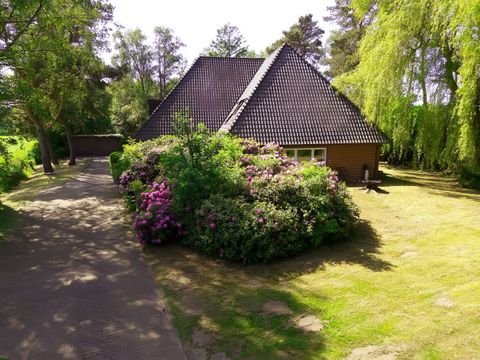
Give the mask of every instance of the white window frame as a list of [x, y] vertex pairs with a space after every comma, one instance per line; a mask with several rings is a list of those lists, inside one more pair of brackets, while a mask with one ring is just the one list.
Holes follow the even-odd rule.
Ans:
[[324, 154], [324, 159], [317, 160], [326, 162], [327, 160], [327, 148], [325, 147], [316, 147], [314, 148], [287, 148], [286, 147], [285, 152], [290, 151], [294, 151], [294, 155], [293, 159], [296, 161], [298, 161], [298, 151], [306, 150], [310, 150], [311, 152], [311, 160], [315, 159], [314, 158], [314, 151], [317, 150], [323, 150], [325, 155]]

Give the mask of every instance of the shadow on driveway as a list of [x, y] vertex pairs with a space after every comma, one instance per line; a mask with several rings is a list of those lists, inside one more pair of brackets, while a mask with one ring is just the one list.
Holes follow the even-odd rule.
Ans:
[[137, 244], [132, 242], [127, 217], [122, 209], [117, 190], [110, 177], [106, 158], [96, 158], [86, 170], [73, 180], [63, 185], [41, 192], [20, 216], [11, 241], [0, 245], [0, 354], [17, 359], [185, 359], [184, 354], [149, 269]]

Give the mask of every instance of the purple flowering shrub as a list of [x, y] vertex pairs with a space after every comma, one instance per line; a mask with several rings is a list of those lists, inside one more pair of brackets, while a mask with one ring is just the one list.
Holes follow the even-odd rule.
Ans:
[[337, 241], [347, 238], [359, 214], [345, 187], [335, 172], [320, 163], [299, 163], [287, 157], [280, 146], [273, 144], [262, 146], [251, 140], [245, 140], [226, 134], [209, 134], [204, 128], [196, 132], [187, 121], [177, 128], [187, 133], [142, 143], [128, 143], [125, 155], [131, 165], [119, 178], [119, 187], [130, 208], [135, 211], [134, 224], [139, 240], [142, 244], [158, 244], [170, 239], [175, 239], [204, 253], [226, 259], [245, 263], [269, 261], [290, 256], [327, 241]]
[[251, 203], [245, 197], [227, 198], [218, 194], [210, 196], [196, 212], [197, 218], [190, 244], [196, 249], [207, 254], [242, 263], [265, 262], [278, 258], [284, 258], [299, 252], [309, 245], [299, 238], [297, 231], [302, 225], [296, 221], [295, 215], [292, 211], [279, 209], [269, 203], [257, 201]]
[[182, 227], [181, 223], [177, 222], [172, 211], [172, 190], [165, 180], [159, 184], [155, 182], [149, 187], [148, 191], [141, 193], [141, 201], [138, 210], [134, 216], [134, 227], [137, 233], [138, 241], [142, 244], [159, 244], [164, 241], [182, 235]]
[[242, 153], [238, 160], [243, 171], [243, 192], [235, 197], [227, 196], [220, 192], [212, 194], [209, 199], [205, 200], [195, 213], [194, 230], [191, 237], [185, 242], [197, 249], [208, 254], [243, 263], [269, 261], [273, 259], [291, 256], [305, 249], [329, 240], [340, 240], [348, 235], [357, 217], [358, 213], [347, 192], [344, 184], [340, 182], [336, 173], [320, 163], [299, 164], [285, 156], [279, 146], [272, 144], [263, 147], [250, 140], [242, 142]]
[[126, 205], [130, 210], [135, 210], [139, 205], [141, 193], [145, 190], [147, 186], [152, 184], [156, 178], [160, 176], [161, 169], [158, 165], [158, 159], [160, 155], [160, 151], [154, 148], [143, 158], [138, 160], [131, 165], [128, 170], [124, 171], [119, 178], [119, 191], [123, 194]]

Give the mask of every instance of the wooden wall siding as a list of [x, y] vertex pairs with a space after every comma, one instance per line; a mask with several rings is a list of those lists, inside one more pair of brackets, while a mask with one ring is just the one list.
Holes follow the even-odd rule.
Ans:
[[378, 144], [353, 144], [351, 145], [327, 145], [327, 165], [332, 168], [339, 171], [342, 178], [350, 180], [361, 180], [364, 176], [364, 169], [365, 165], [369, 168], [370, 178], [374, 178], [378, 176]]
[[370, 174], [370, 178], [376, 178], [378, 175], [378, 168], [379, 144], [352, 144], [336, 145], [315, 145], [293, 146], [285, 146], [285, 148], [308, 148], [325, 147], [327, 150], [327, 165], [333, 169], [338, 170], [341, 177], [346, 180], [362, 180], [364, 176], [364, 165], [368, 167]]
[[122, 141], [120, 137], [92, 136], [73, 136], [73, 146], [75, 150], [75, 154], [78, 156], [106, 156], [110, 155], [113, 151], [120, 151], [122, 148]]

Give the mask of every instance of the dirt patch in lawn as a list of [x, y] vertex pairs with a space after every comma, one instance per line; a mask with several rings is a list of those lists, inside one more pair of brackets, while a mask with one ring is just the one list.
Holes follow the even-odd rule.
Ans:
[[318, 332], [323, 330], [325, 325], [325, 323], [317, 317], [315, 315], [309, 314], [305, 314], [292, 319], [291, 322], [294, 327], [304, 332]]
[[455, 306], [455, 303], [450, 297], [446, 296], [442, 296], [438, 298], [434, 302], [436, 306], [447, 308], [451, 308]]
[[287, 304], [283, 302], [274, 300], [271, 300], [263, 304], [262, 308], [262, 312], [266, 314], [273, 315], [289, 315], [293, 313], [293, 311], [289, 308]]
[[369, 345], [371, 346], [362, 347], [354, 349], [349, 355], [346, 360], [396, 360], [401, 353], [405, 350], [404, 346], [395, 345], [379, 346], [373, 345]]

